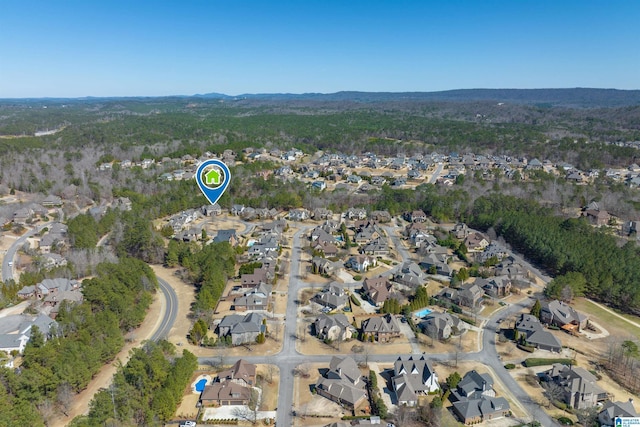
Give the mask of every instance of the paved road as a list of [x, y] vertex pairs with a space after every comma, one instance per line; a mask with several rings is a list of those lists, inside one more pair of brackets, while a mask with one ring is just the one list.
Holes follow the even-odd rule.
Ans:
[[[311, 285], [300, 280], [300, 255], [302, 251], [301, 237], [312, 227], [308, 226], [299, 230], [293, 238], [288, 295], [282, 350], [278, 354], [270, 356], [245, 356], [244, 359], [251, 363], [273, 363], [280, 368], [280, 378], [278, 404], [276, 418], [277, 425], [286, 426], [293, 426], [293, 420], [294, 378], [293, 371], [298, 365], [319, 363], [328, 364], [334, 355], [303, 355], [296, 350], [297, 330], [297, 296], [300, 290]], [[498, 357], [495, 345], [495, 331], [498, 326], [498, 319], [518, 312], [533, 302], [529, 298], [518, 304], [511, 305], [497, 312], [486, 322], [482, 336], [482, 349], [476, 352], [457, 355], [460, 361], [475, 361], [485, 364], [491, 368], [518, 402], [514, 402], [527, 412], [530, 419], [537, 419], [543, 426], [557, 426], [556, 422], [539, 408], [511, 376]], [[396, 354], [381, 354], [377, 355], [355, 355], [357, 362], [389, 363], [394, 362], [400, 356]], [[383, 227], [397, 249], [399, 256], [399, 263], [409, 259], [409, 253], [394, 231], [394, 227]], [[430, 360], [437, 362], [453, 361], [457, 356], [448, 352], [439, 354], [429, 354]], [[214, 363], [218, 361], [218, 357], [199, 357], [200, 364]], [[349, 352], [342, 356], [355, 356]]]
[[[3, 260], [2, 267], [2, 279], [5, 283], [11, 280], [15, 280], [13, 268], [17, 251], [22, 247], [28, 238], [33, 236], [46, 227], [50, 227], [54, 222], [53, 221], [41, 225], [33, 229], [26, 232], [11, 245], [7, 251]], [[9, 265], [10, 261], [12, 265]]]
[[482, 350], [476, 354], [476, 360], [491, 367], [500, 380], [516, 399], [533, 418], [540, 422], [542, 426], [554, 426], [559, 425], [555, 420], [547, 415], [531, 398], [519, 385], [505, 368], [498, 355], [495, 345], [496, 332], [498, 327], [498, 319], [502, 317], [508, 317], [519, 312], [531, 306], [534, 302], [532, 298], [528, 298], [518, 303], [510, 305], [506, 310], [501, 310], [494, 314], [485, 324], [482, 336]]
[[440, 175], [442, 171], [444, 166], [443, 162], [439, 162], [437, 167], [435, 171], [431, 177], [429, 181], [430, 184], [435, 184]]
[[165, 281], [159, 278], [158, 277], [158, 282], [160, 290], [164, 296], [166, 309], [165, 310], [164, 315], [158, 328], [150, 338], [154, 342], [167, 337], [176, 320], [178, 309], [178, 299], [175, 290]]

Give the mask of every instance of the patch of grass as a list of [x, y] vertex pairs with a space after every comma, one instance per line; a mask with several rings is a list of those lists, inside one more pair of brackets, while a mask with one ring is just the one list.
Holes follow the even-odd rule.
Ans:
[[[605, 310], [604, 310], [590, 301], [584, 298], [576, 298], [572, 304], [573, 307], [577, 310], [588, 314], [595, 318], [594, 320], [602, 326], [606, 328], [614, 328], [632, 335], [640, 340], [640, 328], [633, 325]], [[616, 313], [625, 318], [634, 322], [640, 324], [640, 317], [621, 313]]]
[[557, 363], [568, 365], [574, 365], [575, 363], [574, 359], [560, 358], [526, 358], [523, 363], [525, 367], [530, 367], [550, 365]]

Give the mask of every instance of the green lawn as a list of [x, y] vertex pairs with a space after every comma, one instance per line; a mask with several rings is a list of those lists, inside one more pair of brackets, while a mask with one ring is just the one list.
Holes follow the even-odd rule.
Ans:
[[[640, 328], [637, 327], [602, 309], [594, 304], [590, 301], [584, 298], [578, 298], [573, 301], [572, 306], [577, 310], [588, 314], [594, 318], [594, 321], [600, 324], [605, 328], [609, 329], [609, 332], [614, 329], [631, 334], [640, 340]], [[617, 313], [625, 318], [640, 324], [640, 317], [627, 314]]]

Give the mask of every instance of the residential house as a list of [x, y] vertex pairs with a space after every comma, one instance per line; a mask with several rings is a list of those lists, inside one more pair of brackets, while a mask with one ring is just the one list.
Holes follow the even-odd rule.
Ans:
[[[640, 225], [639, 221], [624, 221], [622, 225], [622, 234], [625, 236], [633, 236], [638, 237], [638, 230], [640, 229]], [[0, 225], [1, 227], [1, 223], [0, 221]]]
[[367, 223], [367, 225], [358, 228], [355, 234], [354, 238], [354, 242], [358, 244], [367, 244], [371, 242], [376, 239], [380, 239], [380, 234], [376, 226], [372, 223]]
[[441, 340], [445, 340], [451, 337], [452, 333], [456, 335], [460, 334], [468, 329], [468, 325], [457, 316], [449, 313], [432, 312], [423, 319], [419, 326], [424, 332], [428, 336]]
[[34, 214], [34, 211], [30, 208], [20, 208], [13, 213], [13, 222], [16, 224], [24, 225], [33, 218]]
[[233, 246], [238, 246], [238, 237], [236, 234], [236, 230], [232, 229], [226, 230], [219, 230], [218, 233], [213, 239], [213, 243], [219, 243], [226, 242]]
[[318, 180], [312, 182], [311, 187], [314, 189], [321, 191], [327, 188], [325, 187], [327, 186], [325, 181]]
[[43, 254], [47, 254], [51, 252], [51, 250], [59, 247], [63, 245], [65, 240], [64, 236], [60, 234], [56, 234], [51, 232], [48, 232], [42, 236], [38, 243], [38, 247]]
[[263, 265], [262, 267], [254, 269], [253, 273], [246, 273], [242, 274], [240, 278], [242, 287], [245, 288], [253, 288], [262, 284], [268, 284], [273, 277], [269, 275], [269, 269]]
[[62, 206], [63, 203], [62, 200], [59, 196], [53, 195], [48, 195], [42, 202], [42, 206], [49, 208], [53, 207]]
[[354, 359], [348, 356], [345, 357], [333, 356], [330, 362], [329, 368], [318, 380], [315, 386], [315, 390], [318, 395], [325, 397], [346, 407], [352, 409], [356, 408], [367, 399], [366, 386], [359, 369]]
[[386, 222], [390, 222], [392, 217], [391, 218], [391, 214], [387, 211], [374, 211], [370, 213], [370, 218], [371, 216], [372, 220], [384, 223]]
[[391, 380], [394, 392], [396, 393], [398, 404], [410, 406], [415, 406], [418, 400], [418, 396], [436, 392], [440, 389], [438, 377], [430, 362], [423, 355], [418, 358], [418, 356], [410, 356], [406, 358], [399, 357], [394, 364], [394, 375]]
[[588, 325], [588, 315], [578, 312], [572, 307], [563, 302], [556, 300], [551, 301], [543, 301], [541, 304], [541, 313], [540, 318], [541, 322], [557, 326], [566, 330], [569, 332], [579, 332]]
[[555, 352], [560, 352], [562, 349], [562, 344], [552, 333], [544, 329], [543, 325], [539, 321], [537, 317], [529, 314], [521, 314], [521, 315], [515, 326], [517, 331], [524, 338], [522, 338], [527, 345], [544, 350]]
[[509, 255], [506, 249], [496, 242], [491, 242], [484, 250], [484, 251], [475, 255], [475, 260], [480, 263], [484, 263], [492, 259], [497, 260], [492, 264], [497, 264]]
[[507, 296], [510, 292], [512, 285], [511, 280], [506, 276], [497, 276], [489, 279], [476, 279], [475, 283], [482, 287], [486, 294], [492, 297], [497, 298], [501, 298]]
[[360, 176], [356, 175], [349, 175], [347, 178], [347, 182], [349, 183], [358, 184], [361, 182], [362, 182], [362, 178]]
[[251, 246], [248, 250], [248, 255], [254, 259], [269, 255], [274, 256], [279, 252], [280, 246], [276, 237], [272, 236], [262, 236], [258, 242]]
[[171, 217], [167, 223], [173, 228], [175, 234], [188, 226], [189, 224], [197, 219], [199, 215], [199, 212], [193, 209], [189, 209]]
[[210, 385], [206, 385], [199, 398], [199, 403], [201, 407], [210, 406], [244, 405], [248, 405], [251, 398], [252, 391], [250, 387], [246, 387], [230, 381], [226, 381], [222, 382], [215, 382]]
[[382, 256], [390, 254], [390, 249], [388, 244], [385, 239], [380, 237], [373, 240], [369, 243], [364, 246], [361, 250], [361, 252], [367, 255], [378, 256]]
[[42, 256], [42, 262], [45, 269], [50, 270], [53, 268], [64, 267], [67, 263], [67, 259], [61, 255], [55, 254], [47, 253]]
[[440, 247], [445, 250], [438, 252], [447, 254], [446, 248], [443, 248], [437, 245], [437, 238], [423, 229], [414, 229], [408, 231], [408, 237], [412, 245], [419, 249], [421, 253], [426, 253], [438, 251], [436, 248]]
[[325, 307], [329, 308], [333, 310], [340, 309], [346, 305], [348, 301], [348, 297], [344, 290], [342, 286], [336, 282], [333, 282], [328, 285], [322, 290], [312, 298], [313, 301]]
[[315, 274], [326, 275], [326, 276], [330, 275], [343, 268], [343, 263], [339, 261], [332, 261], [328, 259], [320, 257], [314, 257], [312, 260], [312, 272]]
[[439, 293], [440, 296], [450, 300], [459, 305], [471, 308], [477, 308], [485, 292], [476, 283], [467, 283], [462, 285], [459, 289], [445, 288]]
[[264, 315], [252, 312], [245, 315], [238, 315], [234, 314], [225, 316], [218, 325], [218, 334], [220, 337], [227, 336], [231, 336], [232, 344], [239, 345], [249, 343], [254, 343], [259, 334], [266, 332], [266, 325], [263, 324], [263, 320], [266, 319]]
[[0, 327], [0, 351], [4, 351], [8, 354], [14, 351], [22, 353], [31, 337], [32, 332], [34, 325], [41, 332], [45, 340], [51, 338], [57, 329], [57, 323], [45, 314], [41, 314], [36, 317], [31, 317], [23, 315], [10, 315], [3, 318]]
[[271, 297], [272, 286], [262, 283], [246, 292], [243, 296], [234, 298], [233, 309], [237, 311], [260, 310], [268, 310]]
[[408, 170], [407, 177], [409, 179], [416, 180], [421, 178], [421, 175], [419, 171], [414, 169], [413, 169], [409, 171]]
[[454, 402], [452, 407], [453, 411], [460, 421], [466, 425], [470, 425], [498, 418], [509, 416], [510, 412], [510, 406], [507, 400], [502, 397], [485, 397], [478, 399], [473, 399]]
[[466, 373], [456, 388], [451, 393], [449, 398], [453, 405], [452, 409], [455, 415], [466, 425], [475, 424], [484, 421], [506, 416], [509, 414], [510, 407], [505, 398], [497, 397], [493, 388], [493, 380], [489, 374], [479, 374], [477, 371], [473, 370]]
[[[263, 223], [260, 227], [264, 233], [273, 236], [278, 236], [282, 234], [286, 228], [287, 224], [285, 220], [278, 220], [266, 223]], [[276, 216], [278, 212], [274, 212], [272, 216]]]
[[345, 264], [345, 268], [350, 268], [357, 272], [364, 272], [373, 267], [377, 266], [377, 259], [374, 257], [363, 255], [359, 255], [350, 258]]
[[543, 165], [541, 161], [536, 158], [535, 158], [530, 161], [526, 164], [525, 170], [529, 171], [534, 170], [541, 170], [543, 169]]
[[416, 288], [424, 283], [426, 275], [422, 270], [419, 265], [414, 262], [409, 261], [405, 261], [400, 268], [399, 272], [393, 275], [393, 280], [398, 283], [409, 287]]
[[489, 245], [489, 241], [482, 236], [481, 234], [477, 233], [468, 234], [464, 240], [464, 243], [468, 250], [474, 252], [478, 252], [482, 251]]
[[290, 211], [289, 210], [288, 219], [291, 221], [304, 221], [309, 219], [310, 217], [310, 212], [306, 209], [302, 208], [300, 209], [294, 209]]
[[323, 227], [319, 226], [313, 229], [309, 235], [311, 242], [318, 242], [331, 243], [335, 242], [335, 238], [328, 232]]
[[598, 415], [598, 420], [601, 426], [614, 426], [616, 417], [638, 417], [639, 415], [636, 411], [631, 398], [628, 401], [624, 402], [617, 401], [617, 402], [608, 401], [604, 403], [601, 410]]
[[361, 208], [351, 208], [346, 211], [346, 212], [344, 216], [350, 220], [356, 219], [358, 220], [362, 220], [367, 218], [367, 214], [365, 210]]
[[372, 337], [373, 340], [380, 343], [386, 343], [392, 341], [392, 340], [401, 336], [400, 326], [395, 316], [389, 314], [385, 314], [387, 315], [372, 317], [362, 322], [362, 332], [365, 338]]
[[176, 240], [181, 240], [185, 242], [195, 242], [202, 238], [202, 227], [190, 227], [189, 229], [179, 232], [174, 236]]
[[256, 384], [256, 365], [250, 363], [240, 358], [230, 369], [220, 372], [215, 380], [218, 382], [224, 382], [229, 381], [247, 387], [251, 387]]
[[318, 208], [313, 210], [312, 215], [313, 219], [316, 220], [325, 220], [329, 219], [333, 216], [333, 212], [331, 210], [323, 208]]
[[589, 209], [584, 211], [582, 215], [587, 218], [590, 223], [594, 225], [599, 226], [607, 225], [611, 219], [611, 215], [605, 210], [593, 210]]
[[363, 289], [364, 293], [369, 301], [375, 306], [381, 307], [388, 298], [392, 289], [392, 286], [388, 279], [384, 277], [378, 277], [376, 278], [368, 278], [363, 281]]
[[234, 204], [231, 209], [231, 214], [234, 215], [238, 216], [242, 214], [244, 212], [245, 208], [245, 206], [244, 205]]
[[37, 299], [43, 299], [49, 295], [54, 295], [64, 291], [70, 291], [78, 289], [80, 285], [78, 281], [61, 278], [54, 279], [45, 279], [34, 286], [27, 286], [22, 288], [17, 294], [22, 298], [27, 298], [34, 295]]
[[43, 301], [43, 306], [50, 317], [55, 320], [59, 312], [61, 302], [66, 301], [70, 304], [80, 304], [83, 300], [83, 296], [82, 292], [78, 289], [72, 290], [61, 291], [55, 294], [51, 294], [46, 296]]
[[484, 397], [495, 397], [496, 394], [493, 388], [493, 379], [488, 373], [480, 374], [476, 370], [472, 370], [467, 372], [454, 390], [450, 394], [452, 401], [461, 401], [465, 399], [476, 399]]
[[256, 208], [251, 207], [245, 207], [244, 211], [240, 215], [244, 220], [249, 221], [256, 219], [258, 217]]
[[334, 257], [338, 255], [339, 250], [336, 245], [322, 241], [319, 241], [314, 244], [312, 243], [311, 247], [314, 252], [319, 253], [327, 257]]
[[222, 214], [222, 210], [220, 204], [216, 203], [212, 205], [205, 205], [201, 207], [201, 211], [203, 216], [209, 217], [214, 216], [218, 216]]
[[427, 217], [426, 213], [422, 210], [416, 210], [414, 211], [405, 213], [405, 217], [408, 221], [413, 222], [423, 223], [427, 221]]
[[470, 233], [470, 231], [465, 223], [457, 223], [454, 227], [453, 231], [452, 232], [455, 238], [460, 239], [465, 239]]
[[356, 328], [350, 324], [345, 314], [340, 313], [332, 315], [322, 313], [314, 322], [314, 332], [317, 337], [322, 340], [339, 341], [349, 340], [357, 334]]
[[574, 409], [583, 409], [593, 407], [608, 399], [608, 393], [596, 383], [597, 379], [589, 372], [583, 368], [555, 363], [550, 370], [546, 371], [542, 374], [542, 378], [546, 381], [551, 381], [560, 386], [563, 392], [562, 401]]
[[423, 268], [430, 274], [434, 274], [433, 273], [444, 276], [451, 277], [453, 273], [453, 271], [447, 262], [449, 258], [446, 254], [435, 254], [433, 253], [428, 255], [418, 264]]
[[495, 271], [496, 276], [505, 276], [510, 278], [514, 282], [527, 282], [529, 274], [528, 270], [521, 264], [512, 257], [508, 256], [507, 258], [503, 259], [501, 263], [496, 266]]

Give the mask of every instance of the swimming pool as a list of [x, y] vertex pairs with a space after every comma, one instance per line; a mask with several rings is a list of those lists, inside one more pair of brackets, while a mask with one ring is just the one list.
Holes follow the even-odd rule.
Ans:
[[412, 313], [417, 317], [419, 318], [423, 318], [430, 314], [432, 311], [431, 309], [425, 308]]
[[206, 385], [207, 381], [208, 380], [204, 378], [200, 380], [195, 384], [195, 390], [198, 392], [202, 392], [204, 389]]

